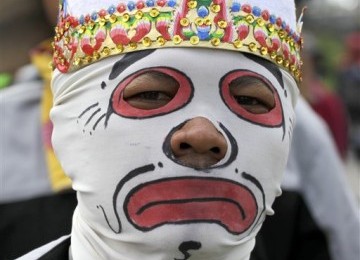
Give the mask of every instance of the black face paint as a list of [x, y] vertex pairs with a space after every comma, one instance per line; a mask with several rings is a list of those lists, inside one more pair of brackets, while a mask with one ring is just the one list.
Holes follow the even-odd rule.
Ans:
[[243, 173], [241, 174], [243, 178], [253, 183], [260, 191], [262, 195], [263, 203], [263, 209], [261, 213], [260, 213], [258, 218], [256, 222], [255, 220], [255, 225], [252, 227], [255, 228], [260, 219], [260, 218], [265, 211], [266, 207], [265, 203], [266, 199], [265, 196], [265, 192], [260, 182], [253, 176], [245, 172], [241, 172]]
[[[77, 115], [77, 124], [81, 123], [80, 122], [79, 120], [86, 116], [87, 116], [86, 123], [85, 121], [83, 132], [84, 133], [86, 132], [85, 127], [93, 120], [95, 120], [95, 123], [92, 124], [92, 129], [95, 131], [96, 128], [100, 122], [100, 121], [104, 119], [106, 115], [106, 113], [103, 113], [97, 116], [97, 114], [101, 112], [101, 108], [99, 108], [99, 104], [98, 102], [88, 106], [85, 110], [84, 109], [78, 117]], [[90, 134], [92, 134], [91, 131]]]
[[128, 173], [125, 177], [121, 179], [119, 183], [117, 184], [113, 197], [113, 208], [118, 224], [118, 228], [113, 228], [109, 221], [106, 213], [102, 205], [97, 205], [97, 208], [102, 210], [105, 219], [110, 229], [116, 234], [117, 234], [121, 233], [122, 227], [118, 211], [116, 206], [117, 204], [118, 194], [126, 182], [133, 178], [145, 173], [154, 171], [155, 170], [155, 166], [153, 164], [149, 164], [141, 167], [136, 168]]
[[[269, 61], [255, 55], [244, 53], [243, 54], [243, 55], [251, 60], [264, 67], [271, 73], [273, 74], [273, 75], [277, 80], [281, 87], [284, 91], [285, 93], [286, 98], [287, 96], [287, 92], [286, 92], [284, 83], [281, 71], [280, 70], [275, 64]], [[285, 134], [286, 125], [285, 127], [285, 121], [283, 121], [282, 125], [283, 131], [283, 135], [282, 140], [284, 140]]]
[[[146, 50], [128, 53], [120, 60], [116, 62], [113, 66], [109, 76], [109, 80], [112, 80], [116, 78], [127, 68], [136, 62], [149, 55], [155, 51], [155, 49], [149, 49], [151, 50]], [[107, 127], [108, 123], [110, 117], [113, 113], [114, 112], [111, 105], [110, 101], [109, 104], [106, 115], [105, 122], [105, 128]]]
[[201, 243], [197, 241], [185, 241], [181, 243], [178, 248], [181, 253], [183, 253], [184, 257], [185, 258], [180, 259], [176, 258], [173, 259], [175, 260], [187, 260], [192, 255], [187, 251], [192, 250], [199, 250], [201, 247]]
[[275, 64], [269, 61], [255, 55], [244, 53], [243, 54], [244, 56], [264, 67], [270, 72], [272, 73], [279, 83], [284, 90], [284, 83], [281, 71], [280, 70]]
[[155, 51], [155, 49], [150, 49], [152, 50], [146, 50], [129, 53], [125, 54], [125, 56], [120, 60], [115, 63], [109, 76], [109, 80], [112, 80], [119, 76], [123, 71], [134, 63], [145, 57], [149, 55]]

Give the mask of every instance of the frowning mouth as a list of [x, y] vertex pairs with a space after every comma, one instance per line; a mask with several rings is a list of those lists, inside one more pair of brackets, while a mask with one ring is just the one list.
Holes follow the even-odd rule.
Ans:
[[177, 178], [167, 178], [144, 183], [132, 189], [127, 196], [124, 203], [124, 211], [129, 222], [135, 227], [144, 231], [148, 231], [160, 226], [168, 224], [215, 223], [225, 228], [229, 232], [237, 235], [243, 233], [254, 223], [258, 209], [255, 197], [251, 191], [245, 186], [234, 181], [220, 178], [188, 177], [181, 177]]

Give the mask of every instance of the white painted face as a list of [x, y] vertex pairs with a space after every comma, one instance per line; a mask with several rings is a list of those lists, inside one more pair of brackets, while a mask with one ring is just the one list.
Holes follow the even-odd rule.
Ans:
[[[94, 235], [107, 246], [107, 254], [126, 256], [130, 259], [188, 259], [185, 255], [189, 254], [196, 259], [241, 259], [249, 254], [253, 245], [253, 239], [267, 214], [272, 214], [271, 206], [276, 196], [280, 194], [280, 184], [288, 154], [294, 119], [293, 105], [296, 98], [296, 85], [292, 78], [269, 63], [255, 57], [227, 51], [179, 48], [140, 52], [110, 58], [86, 67], [80, 71], [67, 75], [55, 73], [53, 82], [54, 104], [51, 115], [54, 124], [53, 145], [65, 171], [73, 179], [73, 187], [78, 193], [79, 204], [77, 210], [80, 225], [87, 225], [82, 230], [90, 241]], [[244, 78], [253, 80], [251, 84], [243, 83]], [[244, 246], [248, 241], [252, 241], [250, 246]]]

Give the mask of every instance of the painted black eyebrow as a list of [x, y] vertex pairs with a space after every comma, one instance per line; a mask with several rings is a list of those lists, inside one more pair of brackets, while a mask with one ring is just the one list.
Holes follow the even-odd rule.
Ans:
[[149, 55], [153, 52], [155, 51], [155, 49], [151, 49], [149, 50], [145, 50], [128, 53], [120, 60], [115, 63], [109, 76], [109, 80], [112, 80], [119, 76], [123, 71], [131, 65], [143, 58]]
[[283, 89], [284, 87], [284, 83], [283, 79], [282, 74], [279, 68], [273, 63], [258, 56], [246, 53], [243, 53], [244, 56], [264, 67], [271, 73], [272, 73], [277, 80], [281, 86]]

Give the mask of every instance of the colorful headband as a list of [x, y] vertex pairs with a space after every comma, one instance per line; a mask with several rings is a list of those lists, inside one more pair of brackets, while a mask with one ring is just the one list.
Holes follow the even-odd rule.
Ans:
[[[174, 47], [198, 47], [228, 50], [251, 53], [271, 61], [290, 72], [297, 81], [301, 81], [301, 66], [300, 51], [302, 47], [301, 28], [294, 29], [294, 23], [290, 24], [283, 18], [264, 8], [249, 4], [253, 2], [260, 2], [255, 0], [246, 2], [233, 0], [147, 0], [129, 1], [125, 3], [118, 3], [114, 0], [98, 1], [112, 3], [108, 6], [91, 13], [75, 14], [74, 7], [64, 0], [60, 4], [59, 21], [55, 30], [56, 34], [54, 38], [54, 55], [53, 64], [62, 73], [70, 72], [109, 56], [141, 50], [148, 49]], [[291, 5], [291, 1], [281, 1], [271, 5], [287, 3]], [[86, 5], [89, 1], [79, 1]], [[92, 3], [93, 7], [99, 4]]]

